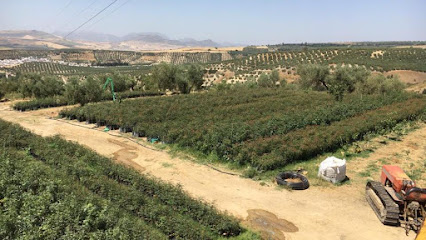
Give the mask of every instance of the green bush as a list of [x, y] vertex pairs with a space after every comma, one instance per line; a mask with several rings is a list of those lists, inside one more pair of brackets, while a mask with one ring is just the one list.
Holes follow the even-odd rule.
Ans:
[[[111, 202], [98, 196], [62, 172], [58, 171], [32, 156], [28, 145], [33, 135], [16, 126], [0, 121], [2, 152], [0, 156], [0, 184], [0, 239], [32, 238], [36, 236], [43, 239], [72, 239], [95, 238], [108, 239], [125, 238], [148, 239], [164, 239], [168, 237], [143, 220], [124, 211]], [[28, 151], [21, 150], [24, 146]]]
[[361, 94], [387, 94], [398, 93], [402, 92], [405, 87], [405, 85], [400, 81], [398, 77], [394, 76], [390, 77], [385, 77], [384, 75], [380, 74], [377, 74], [369, 76], [365, 82], [358, 82], [355, 88], [356, 88], [357, 92]]
[[136, 171], [115, 163], [79, 145], [63, 140], [58, 137], [43, 138], [30, 133], [16, 126], [0, 120], [0, 139], [3, 149], [0, 158], [0, 183], [0, 235], [3, 239], [37, 235], [47, 239], [70, 238], [91, 238], [114, 239], [124, 237], [134, 239], [214, 239], [225, 236], [230, 237], [239, 235], [243, 230], [236, 220], [219, 212], [214, 208], [190, 197], [181, 189], [141, 174]]
[[[80, 85], [67, 84], [65, 94], [64, 96], [58, 96], [52, 97], [19, 102], [13, 105], [13, 109], [20, 111], [38, 110], [38, 109], [54, 107], [77, 104], [79, 99], [86, 98], [83, 94], [87, 94], [84, 90], [79, 92]], [[135, 98], [139, 97], [156, 96], [162, 95], [165, 93], [154, 91], [155, 92], [145, 91], [129, 91], [125, 92], [118, 93], [118, 99]], [[108, 91], [107, 93], [103, 92], [100, 101], [108, 101], [112, 100], [111, 94]], [[68, 89], [72, 87], [72, 90]]]
[[40, 99], [36, 99], [29, 101], [25, 101], [19, 102], [13, 105], [13, 109], [20, 111], [37, 110], [42, 108], [46, 108], [62, 106], [69, 104], [66, 98], [61, 96], [55, 96], [57, 97], [52, 97]]

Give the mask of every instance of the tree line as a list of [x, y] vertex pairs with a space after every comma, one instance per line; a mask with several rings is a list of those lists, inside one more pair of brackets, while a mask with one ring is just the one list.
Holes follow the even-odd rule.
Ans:
[[15, 76], [7, 78], [3, 76], [0, 79], [0, 100], [8, 94], [16, 94], [21, 97], [28, 98], [45, 99], [60, 96], [62, 101], [68, 104], [74, 104], [78, 103], [84, 105], [90, 102], [96, 102], [105, 99], [105, 91], [102, 87], [103, 84], [108, 77], [112, 77], [114, 84], [114, 92], [121, 93], [132, 91], [151, 92], [156, 92], [168, 90], [185, 94], [202, 89], [204, 70], [201, 66], [193, 64], [183, 66], [179, 66], [163, 63], [153, 67], [152, 72], [146, 75], [133, 76], [119, 73], [92, 75], [81, 77], [71, 77], [65, 81], [58, 76], [44, 75], [33, 73], [23, 74], [19, 73]]
[[397, 76], [390, 76], [386, 77], [382, 74], [374, 74], [362, 67], [339, 66], [332, 70], [328, 65], [308, 64], [301, 65], [297, 68], [297, 72], [300, 76], [299, 82], [302, 89], [310, 89], [320, 91], [326, 91], [335, 97], [336, 100], [341, 101], [345, 95], [350, 93], [369, 94], [386, 94], [403, 91], [404, 85]]

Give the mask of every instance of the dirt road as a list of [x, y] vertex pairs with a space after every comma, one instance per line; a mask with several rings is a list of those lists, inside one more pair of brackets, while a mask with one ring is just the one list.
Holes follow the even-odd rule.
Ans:
[[[258, 182], [218, 172], [209, 167], [192, 162], [188, 160], [173, 158], [166, 152], [155, 150], [141, 146], [127, 139], [91, 129], [92, 125], [70, 121], [59, 121], [46, 118], [50, 116], [55, 116], [59, 108], [28, 112], [22, 112], [10, 111], [8, 104], [2, 103], [0, 107], [0, 118], [19, 124], [37, 134], [44, 136], [59, 134], [65, 138], [87, 146], [104, 155], [131, 166], [144, 173], [153, 175], [163, 180], [182, 185], [183, 189], [193, 196], [214, 204], [218, 208], [232, 214], [255, 227], [259, 227], [272, 239], [306, 239], [347, 240], [376, 239], [395, 240], [414, 239], [414, 232], [407, 237], [402, 228], [388, 227], [381, 224], [364, 199], [363, 193], [365, 182], [346, 185], [336, 188], [313, 187], [305, 191], [289, 191], [277, 188], [271, 183], [266, 186], [261, 186]], [[409, 134], [406, 138], [425, 139], [426, 135], [426, 130], [423, 128]], [[355, 169], [357, 165], [357, 159], [348, 162], [348, 169]], [[423, 142], [419, 151], [425, 151]], [[360, 158], [360, 162], [367, 161]]]

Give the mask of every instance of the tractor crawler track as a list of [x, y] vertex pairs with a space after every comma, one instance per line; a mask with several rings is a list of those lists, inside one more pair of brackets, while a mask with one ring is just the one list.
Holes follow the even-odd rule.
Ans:
[[[381, 183], [372, 181], [372, 182], [367, 183], [366, 190], [366, 198], [368, 202], [381, 222], [386, 225], [396, 226], [399, 225], [399, 207], [389, 195]], [[374, 201], [368, 193], [369, 189], [373, 190], [376, 195], [380, 200], [383, 205], [383, 209], [378, 208]]]

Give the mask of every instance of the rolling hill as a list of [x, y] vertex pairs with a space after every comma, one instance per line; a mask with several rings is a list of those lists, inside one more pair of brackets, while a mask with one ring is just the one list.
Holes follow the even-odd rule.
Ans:
[[223, 47], [224, 45], [215, 42], [209, 39], [200, 41], [192, 38], [188, 38], [176, 40], [159, 33], [131, 33], [121, 37], [110, 34], [87, 32], [82, 31], [71, 35], [65, 39], [67, 33], [63, 32], [55, 32], [52, 34], [35, 30], [10, 30], [6, 31], [0, 31], [0, 49], [59, 49], [74, 48], [91, 49], [114, 50], [129, 50], [133, 51], [150, 50], [157, 50], [174, 49], [188, 47]]

